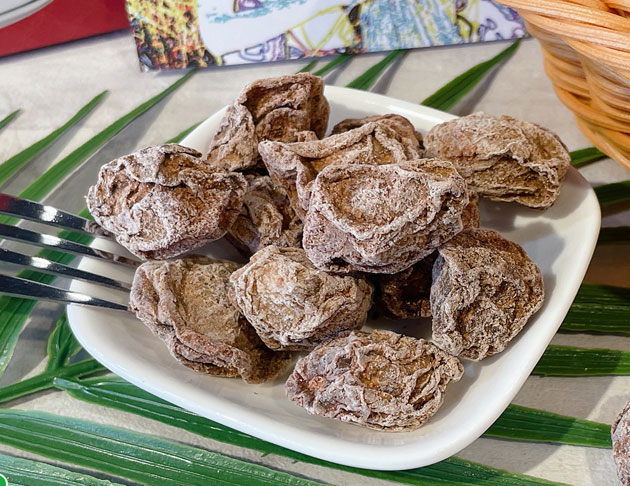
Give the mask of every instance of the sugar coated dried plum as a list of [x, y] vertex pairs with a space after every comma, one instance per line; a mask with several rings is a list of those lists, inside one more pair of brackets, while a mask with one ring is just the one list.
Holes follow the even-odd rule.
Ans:
[[323, 82], [320, 78], [307, 73], [297, 74], [257, 80], [246, 86], [232, 104], [228, 107], [220, 126], [211, 143], [207, 157], [210, 164], [216, 167], [240, 171], [255, 167], [258, 162], [258, 143], [262, 140], [276, 140], [286, 142], [294, 142], [298, 137], [298, 132], [311, 131], [318, 137], [322, 137], [326, 130], [329, 113], [329, 106], [323, 93]]
[[246, 178], [248, 182], [248, 187], [240, 213], [231, 227], [227, 235], [228, 239], [245, 254], [252, 254], [265, 247], [273, 244], [282, 247], [300, 247], [302, 236], [302, 223], [291, 206], [287, 195], [281, 188], [274, 186], [268, 176], [248, 174]]
[[252, 324], [265, 344], [273, 349], [297, 350], [310, 349], [323, 340], [331, 337], [342, 331], [359, 328], [364, 324], [371, 304], [372, 287], [365, 279], [332, 275], [316, 268], [308, 259], [302, 249], [268, 246], [254, 255], [249, 263], [234, 273], [230, 279], [230, 298]]
[[430, 299], [433, 318], [433, 339], [436, 344], [451, 354], [473, 360], [479, 360], [503, 351], [507, 345], [523, 328], [528, 320], [542, 305], [544, 296], [542, 274], [537, 266], [519, 245], [504, 238], [493, 230], [472, 229], [463, 231], [439, 249], [439, 255], [433, 267], [433, 282]]
[[443, 402], [446, 389], [449, 383], [459, 380], [463, 374], [463, 368], [459, 360], [424, 340], [400, 335], [389, 331], [376, 330], [371, 333], [353, 331], [324, 342], [298, 361], [285, 386], [288, 398], [312, 414], [320, 415], [371, 428], [392, 431], [413, 430], [419, 427], [435, 414]]
[[99, 172], [97, 183], [90, 188], [86, 200], [91, 214], [104, 229], [115, 235], [118, 242], [136, 255], [144, 259], [166, 259], [202, 246], [223, 236], [239, 214], [247, 185], [243, 175], [213, 169], [204, 162], [197, 151], [175, 144], [148, 147], [132, 154], [114, 160], [104, 165]]
[[359, 127], [371, 122], [380, 122], [388, 125], [400, 135], [402, 141], [408, 146], [410, 150], [416, 151], [417, 155], [421, 155], [422, 147], [422, 136], [408, 119], [398, 114], [388, 114], [384, 115], [376, 115], [359, 118], [352, 118], [343, 120], [334, 126], [331, 135], [345, 132]]
[[259, 144], [259, 152], [275, 184], [285, 189], [298, 215], [303, 218], [307, 210], [311, 187], [316, 176], [326, 167], [333, 165], [365, 164], [378, 165], [403, 162], [419, 157], [418, 145], [409, 146], [405, 139], [385, 121], [368, 122], [354, 129], [319, 140], [290, 143], [264, 141]]
[[473, 190], [483, 197], [498, 201], [514, 201], [533, 208], [547, 208], [553, 204], [559, 193], [560, 183], [570, 166], [570, 156], [566, 147], [554, 133], [537, 125], [506, 116], [497, 117], [481, 113], [475, 113], [436, 126], [427, 133], [424, 142], [428, 156], [444, 158], [451, 161]]
[[430, 291], [432, 280], [432, 268], [437, 256], [437, 252], [433, 252], [415, 264], [401, 272], [389, 275], [378, 275], [377, 279], [380, 292], [378, 300], [381, 305], [389, 316], [404, 319], [415, 319], [431, 316], [430, 305]]
[[314, 184], [304, 228], [303, 246], [311, 260], [318, 267], [332, 272], [345, 273], [356, 271], [391, 274], [404, 270], [428, 255], [462, 229], [461, 214], [468, 202], [467, 185], [449, 162], [433, 159], [419, 159], [411, 162], [378, 166], [366, 165], [330, 166], [319, 173]]
[[463, 229], [474, 228], [479, 228], [480, 224], [480, 212], [478, 204], [479, 198], [477, 194], [473, 191], [469, 191], [469, 203], [464, 209], [462, 213], [462, 223]]
[[240, 266], [232, 262], [216, 261], [199, 255], [171, 261], [146, 262], [137, 269], [131, 292], [130, 304], [137, 317], [163, 341], [173, 356], [181, 363], [197, 372], [229, 377], [240, 376], [248, 383], [258, 383], [272, 380], [287, 367], [291, 356], [287, 353], [272, 351], [265, 346], [247, 321], [230, 302], [227, 296], [228, 278]]
[[[430, 303], [430, 291], [432, 283], [432, 269], [438, 253], [435, 251], [407, 269], [391, 275], [384, 274], [378, 275], [376, 279], [378, 286], [378, 303], [388, 316], [403, 319], [417, 319], [431, 316]], [[478, 205], [478, 196], [471, 191], [469, 203], [462, 212], [462, 222], [463, 228], [478, 228], [480, 217]]]

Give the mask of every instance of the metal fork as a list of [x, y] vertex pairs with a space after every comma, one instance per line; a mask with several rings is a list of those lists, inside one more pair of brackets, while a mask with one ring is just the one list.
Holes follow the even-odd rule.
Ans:
[[[0, 214], [6, 215], [88, 235], [97, 238], [113, 241], [111, 237], [92, 221], [50, 206], [0, 193]], [[63, 234], [56, 236], [44, 234], [0, 222], [0, 238], [28, 244], [53, 250], [96, 259], [129, 268], [134, 268], [140, 263], [118, 254], [100, 250], [68, 240]], [[67, 290], [23, 278], [0, 274], [0, 294], [33, 299], [100, 307], [128, 311], [128, 306], [77, 292]], [[56, 276], [85, 281], [126, 292], [130, 291], [130, 284], [107, 277], [59, 263], [53, 262], [43, 257], [27, 255], [0, 247], [0, 261]]]

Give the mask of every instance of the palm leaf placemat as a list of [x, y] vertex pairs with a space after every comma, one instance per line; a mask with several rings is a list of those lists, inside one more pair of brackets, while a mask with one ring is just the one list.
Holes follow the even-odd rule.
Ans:
[[[315, 481], [216, 453], [119, 428], [38, 412], [4, 409], [0, 413], [0, 442], [43, 457], [116, 477], [125, 483], [180, 485], [209, 484], [229, 485], [282, 484], [298, 486], [320, 484]], [[75, 360], [81, 349], [71, 332], [64, 313], [58, 320], [48, 339], [48, 362], [40, 374], [0, 389], [0, 403], [8, 404], [14, 399], [54, 388], [80, 400], [145, 417], [218, 441], [268, 454], [274, 454], [302, 462], [403, 484], [434, 485], [534, 486], [559, 484], [528, 476], [511, 473], [454, 457], [431, 466], [405, 471], [364, 470], [330, 463], [277, 446], [203, 418], [162, 400], [115, 376], [103, 376], [104, 368], [91, 358]], [[606, 448], [611, 447], [609, 425], [511, 404], [496, 422], [486, 431], [485, 436], [513, 440]], [[581, 287], [561, 329], [567, 332], [628, 333], [629, 289], [586, 284]], [[21, 193], [22, 197], [41, 200], [117, 133], [180, 86], [191, 76], [191, 71], [165, 90], [122, 117], [53, 166]], [[630, 374], [630, 353], [610, 350], [549, 346], [533, 373], [545, 375], [576, 376], [607, 374]], [[441, 109], [450, 109], [491, 72], [511, 57], [520, 44], [518, 40], [492, 58], [464, 72], [421, 103]], [[14, 478], [13, 484], [41, 484], [45, 475], [59, 479], [59, 484], [107, 485], [111, 482], [46, 464], [0, 455], [0, 469]], [[36, 302], [28, 299], [0, 297], [0, 376], [8, 365], [19, 337]], [[5, 182], [69, 129], [81, 121], [103, 98], [102, 92], [59, 129], [0, 165], [0, 183]], [[380, 77], [405, 51], [394, 51], [347, 85], [358, 89], [370, 89]], [[628, 200], [628, 181], [596, 187], [602, 206]], [[606, 157], [593, 147], [572, 152], [572, 164], [578, 168]], [[351, 61], [352, 55], [342, 53], [314, 73], [323, 75]], [[601, 243], [627, 242], [627, 227], [603, 232]], [[69, 263], [74, 257], [43, 249], [41, 255], [54, 261]], [[26, 270], [21, 276], [37, 281], [52, 282], [54, 277]], [[178, 142], [197, 127], [197, 123], [172, 137], [168, 142]], [[64, 237], [87, 243], [92, 238], [64, 231]], [[314, 71], [317, 61], [305, 65], [300, 71]], [[16, 112], [0, 121], [0, 128], [16, 116]], [[13, 219], [3, 218], [3, 222], [14, 223]], [[86, 209], [79, 214], [89, 217]]]

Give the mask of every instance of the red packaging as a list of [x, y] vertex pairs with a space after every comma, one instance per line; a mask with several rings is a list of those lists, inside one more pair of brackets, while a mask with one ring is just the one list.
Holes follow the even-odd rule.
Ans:
[[0, 56], [21, 52], [122, 29], [130, 27], [125, 8], [125, 0], [53, 0], [52, 2], [33, 14], [17, 22], [0, 29]]

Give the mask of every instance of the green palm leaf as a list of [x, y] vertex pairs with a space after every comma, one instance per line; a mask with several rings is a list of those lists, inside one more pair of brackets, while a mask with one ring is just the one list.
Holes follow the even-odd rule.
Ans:
[[484, 79], [494, 67], [511, 57], [517, 49], [520, 44], [521, 39], [518, 39], [505, 49], [492, 58], [475, 66], [458, 76], [421, 102], [422, 105], [445, 111], [450, 109], [477, 85], [480, 81]]
[[5, 403], [14, 399], [54, 387], [54, 380], [60, 378], [77, 378], [107, 370], [94, 359], [89, 359], [68, 365], [70, 358], [78, 353], [82, 348], [74, 336], [69, 326], [65, 311], [62, 316], [58, 319], [54, 330], [50, 333], [47, 345], [48, 362], [43, 372], [37, 375], [5, 387], [0, 388], [0, 403]]
[[533, 374], [548, 376], [591, 376], [614, 375], [630, 375], [630, 352], [602, 349], [589, 349], [566, 346], [557, 346], [553, 345], [548, 347], [535, 368]]
[[608, 156], [594, 147], [590, 147], [588, 148], [582, 149], [571, 152], [571, 163], [574, 167], [579, 168], [608, 157]]
[[77, 378], [108, 370], [95, 360], [91, 358], [85, 360], [53, 370], [47, 370], [35, 376], [7, 386], [0, 389], [0, 404], [40, 391], [46, 390], [52, 388], [56, 378]]
[[204, 120], [198, 122], [187, 128], [172, 138], [166, 141], [165, 143], [179, 143], [188, 135], [200, 125]]
[[314, 73], [314, 75], [319, 76], [323, 76], [330, 71], [336, 67], [345, 63], [349, 61], [353, 56], [352, 54], [342, 53], [344, 54], [340, 54]]
[[18, 109], [11, 113], [1, 120], [0, 121], [0, 130], [1, 130], [5, 127], [18, 116], [21, 111], [22, 110]]
[[369, 90], [377, 80], [384, 70], [388, 66], [398, 58], [406, 53], [408, 51], [399, 49], [390, 52], [386, 57], [371, 67], [366, 71], [348, 84], [347, 87], [362, 90]]
[[5, 403], [14, 399], [54, 387], [54, 380], [58, 378], [78, 378], [107, 370], [94, 359], [89, 359], [68, 365], [70, 358], [78, 353], [82, 348], [74, 336], [69, 326], [65, 311], [62, 316], [58, 319], [54, 330], [50, 333], [47, 345], [48, 362], [43, 372], [29, 378], [0, 389], [0, 403]]
[[[262, 452], [283, 455], [297, 454], [265, 442], [204, 418], [161, 399], [135, 386], [116, 376], [77, 379], [55, 379], [55, 386], [66, 391], [75, 398], [92, 403], [132, 413], [184, 429], [212, 439], [244, 447], [254, 448]], [[610, 447], [610, 426], [544, 411], [515, 405], [510, 405], [497, 421], [484, 435], [509, 439], [602, 447]]]
[[606, 286], [583, 283], [580, 288], [560, 328], [560, 331], [613, 333], [630, 334], [630, 288]]
[[[437, 484], [452, 485], [517, 486], [551, 484], [536, 478], [510, 473], [453, 457], [439, 463], [427, 467], [403, 471], [382, 471], [359, 469], [340, 465], [314, 458], [264, 441], [206, 419], [167, 402], [117, 377], [100, 377], [81, 380], [56, 379], [54, 384], [78, 399], [133, 413], [184, 429], [218, 441], [259, 451], [265, 454], [275, 454], [299, 461], [342, 470], [369, 477], [378, 478], [400, 483], [424, 486]], [[565, 431], [559, 438], [565, 440], [571, 440], [572, 436]], [[520, 432], [514, 431], [512, 438], [516, 438]]]
[[113, 483], [109, 481], [95, 478], [91, 476], [70, 471], [44, 463], [0, 454], [0, 473], [6, 477], [10, 486], [122, 486], [117, 483]]
[[595, 192], [599, 200], [600, 205], [603, 207], [630, 200], [630, 180], [602, 185], [594, 187]]
[[297, 73], [308, 72], [309, 72], [315, 67], [318, 62], [317, 60], [314, 60], [312, 61], [300, 69]]
[[556, 443], [604, 448], [611, 448], [610, 425], [574, 418], [536, 409], [515, 405], [510, 405], [497, 420], [484, 434], [486, 436], [527, 441]]
[[78, 111], [74, 116], [63, 125], [42, 139], [10, 158], [0, 165], [0, 184], [6, 182], [12, 175], [31, 161], [35, 156], [41, 152], [76, 124], [96, 107], [107, 93], [106, 90], [95, 97]]
[[[507, 471], [492, 468], [453, 456], [448, 459], [424, 468], [395, 472], [401, 477], [397, 481], [402, 483], [423, 486], [466, 486], [470, 485], [485, 486], [568, 486], [563, 483], [552, 482], [530, 476], [511, 473]], [[389, 479], [389, 474], [383, 471], [383, 475], [376, 476], [385, 479]]]
[[47, 348], [48, 360], [45, 371], [51, 371], [56, 370], [64, 366], [70, 358], [81, 350], [81, 346], [76, 339], [70, 329], [65, 311], [62, 316], [57, 320], [55, 328], [48, 338]]
[[320, 483], [190, 446], [119, 428], [35, 411], [9, 410], [0, 410], [0, 443], [11, 446], [55, 460], [70, 463], [141, 483], [145, 485], [176, 486], [206, 486], [210, 485], [225, 486], [281, 486], [313, 486]]

